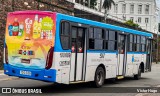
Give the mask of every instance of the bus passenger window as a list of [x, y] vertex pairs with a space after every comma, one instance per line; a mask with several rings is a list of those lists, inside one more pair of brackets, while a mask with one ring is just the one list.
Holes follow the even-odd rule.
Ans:
[[109, 33], [107, 29], [105, 32], [105, 34], [104, 39], [105, 37], [104, 42], [104, 49], [108, 49], [108, 40], [109, 36], [108, 38]]
[[131, 33], [129, 36], [129, 51], [134, 51], [134, 42], [133, 35]]
[[146, 51], [146, 38], [143, 36], [141, 36], [141, 51], [144, 52]]
[[133, 51], [137, 51], [137, 48], [136, 45], [137, 47], [136, 43], [137, 37], [138, 36], [134, 35], [134, 43], [133, 47], [134, 47]]
[[95, 47], [94, 45], [95, 49], [103, 49], [103, 40], [95, 39]]
[[94, 49], [100, 50], [103, 49], [103, 43], [104, 45], [103, 40], [103, 36], [104, 32], [103, 34], [104, 31], [102, 31], [102, 28], [94, 28], [94, 40], [95, 42]]
[[60, 31], [61, 35], [61, 38], [60, 38], [63, 50], [64, 49], [70, 49], [70, 33], [69, 22], [64, 22], [64, 20], [61, 24], [61, 33]]
[[117, 32], [110, 30], [109, 31], [109, 37], [108, 46], [108, 50], [117, 50]]
[[136, 47], [137, 50], [135, 51], [139, 51], [137, 52], [141, 51], [140, 48], [141, 50], [140, 41], [140, 36], [137, 35], [137, 47], [136, 45], [137, 49]]
[[89, 29], [89, 49], [94, 49], [94, 38], [93, 35], [94, 37], [93, 29], [91, 26]]
[[108, 50], [116, 50], [116, 45], [115, 41], [108, 41]]

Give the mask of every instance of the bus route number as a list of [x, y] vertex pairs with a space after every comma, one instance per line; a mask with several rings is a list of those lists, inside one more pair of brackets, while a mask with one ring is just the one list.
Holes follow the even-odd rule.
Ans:
[[104, 58], [105, 57], [105, 53], [100, 53], [100, 58]]

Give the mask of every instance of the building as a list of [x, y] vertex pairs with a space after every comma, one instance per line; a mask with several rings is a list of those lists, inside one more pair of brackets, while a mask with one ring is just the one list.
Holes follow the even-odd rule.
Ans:
[[[159, 9], [156, 4], [156, 1], [154, 0], [114, 0], [115, 4], [116, 5], [112, 5], [111, 9], [107, 11], [107, 20], [104, 22], [109, 23], [115, 25], [121, 26], [142, 31], [146, 31], [153, 32], [154, 34], [153, 49], [153, 60], [154, 62], [158, 60], [159, 61], [160, 61], [160, 57], [157, 58], [157, 48], [155, 46], [157, 43], [157, 35], [156, 35], [158, 32], [158, 24], [160, 19], [158, 13]], [[94, 1], [98, 4], [93, 7], [95, 8], [91, 7], [90, 1], [92, 0], [68, 0], [67, 1], [74, 3], [74, 15], [80, 17], [98, 21], [103, 22], [104, 14], [104, 10], [101, 6], [103, 5], [104, 0], [93, 0]], [[127, 21], [125, 20], [131, 20], [140, 25], [141, 28], [137, 28], [129, 26], [127, 26], [123, 23]], [[160, 55], [160, 51], [158, 52]], [[158, 51], [160, 48], [159, 46]], [[159, 45], [159, 43], [157, 44]]]
[[136, 23], [140, 25], [141, 28], [147, 30], [151, 32], [156, 33], [158, 32], [158, 24], [159, 20], [158, 15], [159, 8], [157, 7], [156, 2], [155, 0], [114, 0], [116, 5], [112, 6], [111, 10], [109, 10], [109, 14], [110, 14], [114, 16], [118, 17], [124, 20], [131, 20]]
[[[121, 22], [125, 22], [127, 20], [131, 20], [136, 23], [140, 25], [141, 28], [151, 32], [156, 33], [158, 32], [158, 24], [159, 20], [158, 15], [159, 8], [157, 7], [156, 2], [155, 0], [114, 0], [115, 4], [114, 6], [113, 4], [110, 10], [109, 9], [107, 14], [108, 18], [114, 19]], [[74, 5], [75, 10], [79, 10], [85, 12], [97, 15], [97, 16], [104, 17], [104, 9], [101, 7], [104, 1], [105, 0], [97, 0], [96, 5], [94, 8], [91, 8], [90, 0], [66, 0], [75, 4]], [[78, 15], [80, 15], [80, 14], [84, 15], [84, 13], [78, 12]]]

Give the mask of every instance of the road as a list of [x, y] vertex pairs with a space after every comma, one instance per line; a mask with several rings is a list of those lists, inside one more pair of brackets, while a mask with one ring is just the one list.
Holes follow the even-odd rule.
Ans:
[[[152, 72], [144, 73], [142, 74], [142, 78], [139, 80], [135, 80], [131, 77], [127, 77], [127, 78], [121, 80], [117, 80], [114, 82], [111, 80], [106, 80], [104, 86], [101, 88], [92, 88], [89, 83], [76, 84], [68, 85], [55, 85], [52, 83], [45, 82], [41, 81], [26, 79], [14, 77], [10, 76], [11, 77], [1, 74], [0, 75], [0, 87], [26, 87], [33, 88], [35, 87], [39, 89], [42, 89], [43, 93], [44, 94], [38, 94], [39, 95], [42, 96], [44, 95], [49, 96], [71, 96], [93, 96], [152, 96], [160, 96], [160, 93], [138, 93], [128, 93], [126, 92], [130, 92], [130, 88], [127, 87], [132, 87], [136, 90], [133, 91], [137, 91], [136, 88], [138, 88], [145, 87], [143, 88], [152, 87], [160, 87], [160, 64], [153, 64], [152, 68]], [[14, 96], [19, 96], [24, 95], [28, 96], [29, 94], [18, 94], [14, 94]], [[2, 96], [13, 96], [10, 94], [0, 94]], [[37, 96], [37, 95], [37, 94], [31, 94], [30, 95]], [[119, 93], [113, 93], [115, 92], [121, 92]], [[111, 92], [109, 93], [105, 93], [106, 92]], [[118, 90], [122, 90], [122, 92], [120, 91]], [[103, 93], [101, 93], [102, 91]], [[50, 94], [47, 94], [48, 93]]]

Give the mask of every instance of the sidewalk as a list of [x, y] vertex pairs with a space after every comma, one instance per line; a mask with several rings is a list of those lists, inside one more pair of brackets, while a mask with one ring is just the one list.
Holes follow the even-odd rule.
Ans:
[[0, 74], [4, 74], [4, 70], [0, 70]]

